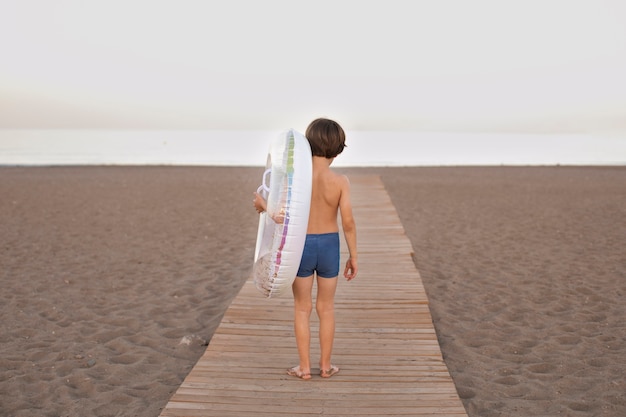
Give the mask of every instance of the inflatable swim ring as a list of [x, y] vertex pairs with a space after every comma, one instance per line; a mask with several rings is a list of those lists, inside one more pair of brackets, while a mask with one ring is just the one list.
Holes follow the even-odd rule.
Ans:
[[296, 276], [301, 260], [308, 224], [312, 183], [312, 159], [310, 146], [303, 134], [291, 129], [282, 133], [271, 142], [261, 186], [257, 191], [267, 200], [267, 210], [260, 215], [254, 260], [253, 275], [256, 288], [268, 298], [280, 295], [284, 290], [290, 288]]

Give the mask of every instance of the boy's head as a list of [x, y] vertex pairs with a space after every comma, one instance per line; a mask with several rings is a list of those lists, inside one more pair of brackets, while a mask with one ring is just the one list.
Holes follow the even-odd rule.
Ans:
[[312, 155], [327, 158], [334, 158], [342, 152], [345, 146], [345, 132], [337, 122], [323, 118], [318, 118], [309, 124], [305, 135], [309, 142], [311, 147]]

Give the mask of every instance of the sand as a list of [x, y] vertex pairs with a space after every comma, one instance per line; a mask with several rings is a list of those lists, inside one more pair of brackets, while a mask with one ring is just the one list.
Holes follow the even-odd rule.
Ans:
[[384, 171], [383, 178], [415, 249], [415, 260], [429, 297], [433, 319], [445, 360], [470, 416], [626, 416], [626, 168], [595, 168], [543, 167], [539, 168], [427, 168]]
[[[82, 167], [0, 168], [0, 249], [0, 416], [157, 416], [203, 352], [226, 308], [250, 272], [257, 221], [251, 202], [251, 193], [256, 187], [263, 168], [177, 167]], [[343, 170], [353, 176], [362, 172], [381, 174], [415, 249], [415, 261], [424, 281], [443, 354], [469, 416], [626, 416], [626, 254], [626, 169], [622, 167], [507, 167], [477, 168], [400, 168]]]
[[256, 189], [258, 169], [186, 168], [1, 168], [0, 173], [1, 253], [0, 342], [0, 416], [157, 416], [204, 350], [225, 309], [250, 272], [257, 218], [251, 207], [252, 190]]

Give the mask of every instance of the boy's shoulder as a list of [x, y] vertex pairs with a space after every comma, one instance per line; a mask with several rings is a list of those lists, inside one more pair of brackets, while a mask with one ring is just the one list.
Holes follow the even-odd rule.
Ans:
[[349, 180], [347, 176], [348, 175], [338, 173], [334, 171], [329, 169], [326, 178], [342, 186], [347, 185], [349, 185]]
[[350, 187], [350, 183], [348, 178], [347, 175], [335, 173], [335, 177], [334, 181], [335, 187], [341, 194], [343, 194], [349, 191]]

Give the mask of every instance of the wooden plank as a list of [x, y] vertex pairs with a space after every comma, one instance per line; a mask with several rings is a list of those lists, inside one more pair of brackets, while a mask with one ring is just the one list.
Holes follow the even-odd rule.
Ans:
[[[250, 280], [246, 283], [225, 314], [206, 351], [162, 411], [161, 417], [258, 416], [438, 416], [467, 416], [441, 354], [421, 279], [412, 260], [413, 249], [381, 180], [375, 176], [358, 176], [351, 178], [354, 212], [358, 228], [360, 275], [350, 284], [341, 279], [336, 296], [336, 311], [337, 329], [332, 361], [340, 366], [341, 372], [330, 379], [315, 377], [307, 382], [287, 376], [284, 370], [299, 363], [292, 328], [292, 298], [288, 295], [268, 300], [259, 294]], [[318, 330], [318, 322], [313, 312], [311, 357], [314, 363], [320, 352], [315, 340]], [[348, 256], [343, 247], [342, 260]]]

